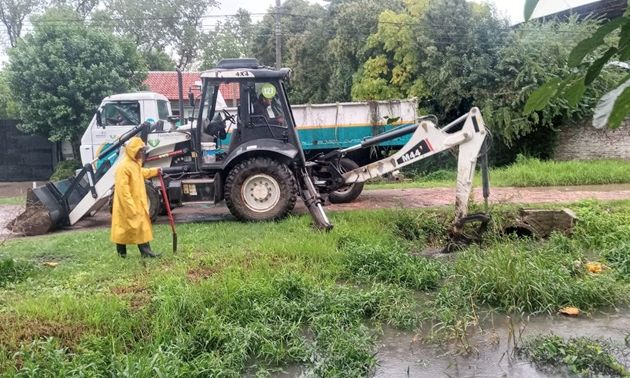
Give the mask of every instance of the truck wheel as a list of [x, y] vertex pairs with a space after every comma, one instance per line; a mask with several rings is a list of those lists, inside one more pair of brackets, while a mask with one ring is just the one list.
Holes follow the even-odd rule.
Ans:
[[[353, 201], [360, 195], [362, 191], [364, 186], [363, 182], [348, 185], [340, 188], [333, 192], [329, 194], [328, 198], [331, 203], [348, 203]], [[359, 167], [353, 160], [346, 158], [342, 158], [340, 161], [340, 169], [341, 173], [344, 173], [350, 171]]]
[[[147, 196], [149, 210], [148, 211], [152, 223], [154, 223], [162, 210], [161, 198], [159, 190], [155, 187], [149, 182], [145, 182], [145, 185]], [[108, 200], [108, 206], [110, 214], [113, 212], [113, 191], [112, 194]]]
[[297, 194], [297, 188], [294, 175], [285, 164], [268, 157], [257, 157], [243, 161], [232, 168], [227, 177], [224, 189], [226, 203], [231, 213], [241, 220], [254, 221], [263, 221], [280, 219], [288, 214], [295, 205]]

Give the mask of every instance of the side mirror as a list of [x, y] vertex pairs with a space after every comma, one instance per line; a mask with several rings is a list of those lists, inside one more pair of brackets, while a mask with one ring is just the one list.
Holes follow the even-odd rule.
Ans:
[[102, 121], [101, 111], [99, 108], [96, 112], [96, 123], [98, 127], [100, 127], [104, 128]]
[[188, 92], [188, 96], [189, 104], [192, 108], [193, 107], [195, 106], [195, 98], [193, 93], [192, 92]]

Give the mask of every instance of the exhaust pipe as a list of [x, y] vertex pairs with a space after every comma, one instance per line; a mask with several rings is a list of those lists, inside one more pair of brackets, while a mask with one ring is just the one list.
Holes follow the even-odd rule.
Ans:
[[180, 122], [180, 126], [183, 126], [185, 122], [184, 110], [183, 93], [183, 74], [180, 68], [176, 67], [177, 74], [178, 80], [178, 92], [179, 108]]

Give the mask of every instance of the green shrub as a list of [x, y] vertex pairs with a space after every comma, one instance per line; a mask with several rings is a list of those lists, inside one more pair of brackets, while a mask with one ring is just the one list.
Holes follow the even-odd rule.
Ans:
[[54, 171], [49, 180], [53, 182], [71, 178], [75, 176], [75, 171], [81, 167], [81, 162], [76, 160], [66, 160], [58, 163]]

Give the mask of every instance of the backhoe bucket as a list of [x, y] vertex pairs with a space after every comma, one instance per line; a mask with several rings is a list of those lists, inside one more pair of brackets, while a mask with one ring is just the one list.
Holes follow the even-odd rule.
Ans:
[[13, 232], [29, 236], [45, 234], [58, 228], [69, 225], [69, 212], [89, 191], [89, 185], [85, 177], [77, 177], [72, 179], [64, 180], [55, 183], [49, 182], [43, 186], [28, 190], [27, 194], [25, 211], [8, 224], [7, 228]]

